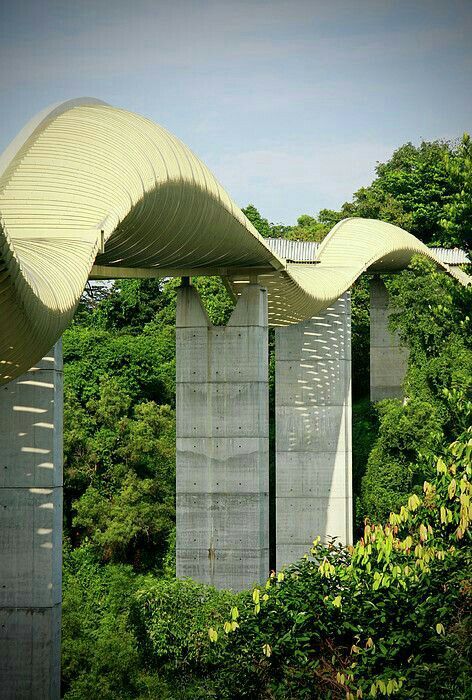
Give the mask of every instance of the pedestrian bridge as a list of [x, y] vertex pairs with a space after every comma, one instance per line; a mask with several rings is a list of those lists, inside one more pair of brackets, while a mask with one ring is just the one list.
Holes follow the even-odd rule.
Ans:
[[71, 100], [42, 112], [24, 128], [0, 159], [0, 270], [0, 381], [7, 382], [28, 369], [54, 345], [69, 322], [88, 278], [149, 275], [188, 276], [199, 274], [220, 274], [238, 295], [246, 282], [257, 277], [267, 290], [269, 325], [281, 326], [309, 319], [339, 298], [363, 271], [402, 270], [415, 252], [436, 259], [430, 249], [407, 232], [381, 221], [349, 219], [337, 224], [320, 246], [316, 262], [296, 263], [276, 255], [204, 165], [182, 142], [152, 121], [92, 99]]
[[[405, 231], [385, 222], [353, 218], [339, 222], [312, 255], [298, 255], [292, 246], [263, 239], [199, 159], [173, 135], [147, 119], [92, 99], [79, 99], [46, 109], [24, 128], [0, 159], [0, 536], [0, 680], [3, 700], [59, 698], [62, 499], [62, 365], [60, 337], [69, 323], [88, 279], [182, 276], [177, 302], [176, 366], [177, 462], [176, 467], [177, 573], [221, 587], [242, 588], [265, 579], [269, 570], [269, 471], [268, 326], [276, 326], [275, 360], [276, 468], [276, 524], [273, 530], [278, 568], [303, 555], [316, 535], [349, 544], [352, 538], [350, 287], [361, 274], [392, 272], [405, 268], [414, 254], [423, 254], [463, 284], [471, 282], [465, 273]], [[371, 399], [401, 396], [408, 351], [388, 329], [388, 295], [381, 279], [374, 276], [371, 288]], [[227, 327], [213, 326], [190, 279], [198, 275], [220, 275], [237, 303]]]

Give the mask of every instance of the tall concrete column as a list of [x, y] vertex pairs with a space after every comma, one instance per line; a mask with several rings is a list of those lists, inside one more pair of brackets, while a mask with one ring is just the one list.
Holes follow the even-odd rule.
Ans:
[[0, 697], [4, 700], [57, 700], [60, 696], [60, 655], [62, 508], [62, 421], [63, 405], [62, 382], [62, 349], [59, 341], [50, 354], [18, 379], [0, 388]]
[[372, 402], [388, 398], [403, 398], [403, 384], [408, 364], [408, 349], [401, 344], [398, 334], [389, 330], [389, 319], [390, 313], [388, 292], [383, 281], [378, 276], [371, 278], [370, 289], [370, 398]]
[[269, 570], [268, 511], [268, 358], [267, 291], [256, 284], [251, 284], [242, 292], [227, 327], [216, 327], [211, 324], [197, 292], [191, 285], [178, 289], [176, 334], [177, 424], [176, 568], [178, 577], [188, 577], [222, 588], [242, 589], [265, 578]]
[[276, 370], [275, 379], [276, 426], [276, 550], [277, 568], [293, 562], [309, 551], [312, 541], [319, 535], [324, 542], [333, 536], [345, 545], [352, 542], [352, 471], [351, 430], [351, 326], [350, 293], [346, 292], [340, 299], [323, 313], [304, 323], [277, 329], [275, 343]]

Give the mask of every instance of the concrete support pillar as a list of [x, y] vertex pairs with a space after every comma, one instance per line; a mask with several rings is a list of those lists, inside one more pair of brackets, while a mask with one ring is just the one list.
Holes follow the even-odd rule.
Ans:
[[402, 346], [397, 332], [392, 333], [388, 326], [390, 313], [388, 305], [388, 292], [383, 281], [379, 277], [371, 278], [370, 290], [370, 398], [372, 402], [388, 398], [403, 398], [403, 384], [408, 364], [408, 349]]
[[60, 655], [62, 508], [62, 352], [60, 341], [51, 352], [20, 378], [0, 388], [0, 695], [3, 700], [55, 700], [60, 698]]
[[306, 322], [276, 330], [276, 372], [275, 376], [276, 416], [276, 519], [277, 542], [276, 549], [277, 568], [292, 563], [308, 551], [314, 538], [320, 536], [323, 542], [334, 536], [345, 545], [352, 542], [352, 466], [351, 435], [351, 326], [350, 293], [346, 292], [340, 299], [323, 313]]
[[263, 580], [269, 572], [268, 509], [268, 346], [267, 291], [256, 284], [249, 284], [241, 295], [227, 327], [216, 327], [211, 324], [196, 290], [189, 285], [178, 289], [176, 333], [177, 457], [176, 569], [178, 577], [188, 577], [222, 588], [242, 589]]

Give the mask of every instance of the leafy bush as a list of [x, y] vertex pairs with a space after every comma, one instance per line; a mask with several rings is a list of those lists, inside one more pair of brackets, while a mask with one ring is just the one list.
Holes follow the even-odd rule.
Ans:
[[[264, 586], [237, 595], [214, 591], [190, 582], [164, 583], [142, 589], [136, 595], [139, 627], [158, 668], [174, 673], [200, 697], [239, 698], [342, 698], [396, 696], [413, 700], [424, 698], [470, 698], [472, 665], [470, 655], [470, 608], [472, 588], [472, 565], [470, 554], [472, 507], [472, 431], [468, 431], [436, 462], [434, 479], [423, 484], [422, 495], [414, 495], [383, 525], [365, 524], [363, 536], [354, 547], [347, 549], [314, 543], [309, 556], [278, 574], [273, 573]], [[202, 632], [206, 625], [207, 640]]]
[[111, 564], [102, 567], [97, 560], [92, 548], [86, 543], [73, 551], [66, 541], [65, 546], [63, 575], [64, 581], [62, 653], [63, 696], [65, 700], [121, 700], [153, 698], [173, 699], [166, 683], [153, 671], [148, 671], [141, 661], [140, 652], [130, 619], [133, 597], [136, 591], [143, 583], [144, 577], [136, 575], [131, 566]]

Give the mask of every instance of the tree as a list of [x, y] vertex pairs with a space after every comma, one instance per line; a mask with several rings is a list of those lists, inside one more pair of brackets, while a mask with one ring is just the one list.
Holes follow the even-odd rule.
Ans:
[[329, 230], [327, 226], [320, 222], [314, 217], [307, 214], [304, 214], [297, 218], [297, 225], [289, 228], [284, 234], [285, 237], [290, 239], [307, 241], [320, 242]]
[[447, 235], [448, 244], [461, 247], [471, 252], [472, 238], [472, 145], [470, 135], [464, 134], [461, 143], [451, 154], [446, 156], [446, 169], [454, 190], [449, 202], [444, 207], [445, 216], [440, 222]]
[[408, 143], [396, 150], [389, 161], [377, 165], [375, 178], [371, 185], [359, 189], [354, 195], [352, 202], [344, 204], [339, 213], [324, 210], [320, 214], [320, 221], [335, 222], [341, 218], [355, 216], [385, 220], [406, 229], [428, 245], [450, 247], [470, 244], [470, 233], [472, 221], [472, 181], [470, 137], [466, 133], [461, 142], [451, 141], [422, 142], [418, 147]]
[[271, 237], [271, 226], [266, 218], [262, 217], [260, 213], [253, 204], [248, 204], [242, 211], [259, 233], [262, 237]]

